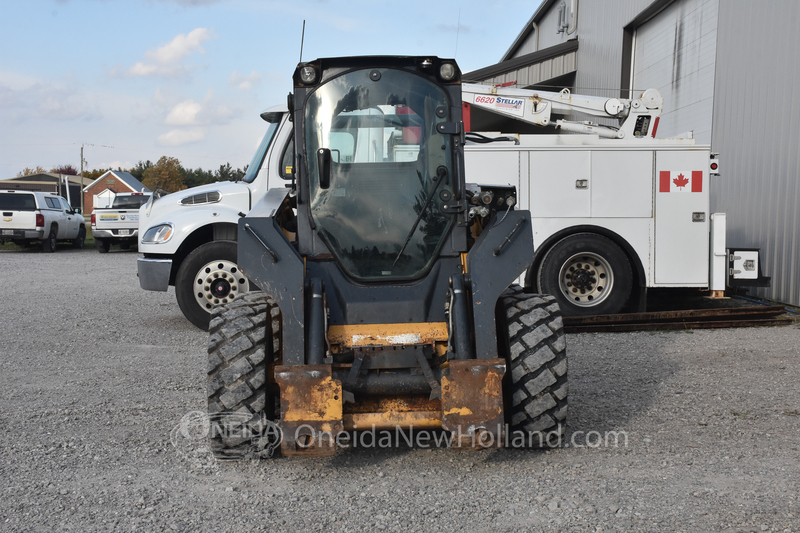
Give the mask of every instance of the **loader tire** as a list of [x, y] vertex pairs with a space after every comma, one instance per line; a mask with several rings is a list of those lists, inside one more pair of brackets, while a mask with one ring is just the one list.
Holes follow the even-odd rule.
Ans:
[[215, 307], [212, 311], [209, 330], [207, 387], [210, 449], [218, 460], [236, 460], [266, 458], [271, 456], [280, 445], [280, 434], [275, 422], [277, 410], [277, 398], [271, 391], [267, 371], [280, 354], [281, 322], [280, 310], [274, 300], [262, 292], [254, 291], [238, 295], [231, 303]]
[[521, 287], [512, 284], [499, 298], [497, 318], [500, 353], [508, 360], [504, 386], [506, 399], [506, 420], [509, 425], [509, 441], [518, 446], [537, 448], [558, 447], [561, 443], [566, 424], [568, 387], [566, 345], [559, 305], [553, 296], [524, 293]]

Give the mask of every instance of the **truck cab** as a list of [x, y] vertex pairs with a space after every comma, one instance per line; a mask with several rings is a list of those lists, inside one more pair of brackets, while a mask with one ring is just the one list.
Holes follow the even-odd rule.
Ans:
[[138, 246], [143, 256], [138, 261], [138, 273], [140, 284], [143, 290], [167, 291], [169, 286], [174, 286], [178, 303], [184, 315], [198, 328], [207, 330], [210, 311], [214, 306], [226, 303], [250, 287], [249, 282], [236, 267], [238, 219], [250, 210], [256, 201], [263, 197], [270, 187], [282, 187], [292, 177], [293, 151], [291, 144], [292, 124], [288, 119], [288, 108], [284, 105], [268, 109], [260, 115], [267, 123], [267, 130], [242, 179], [234, 182], [217, 182], [170, 194], [158, 190], [139, 211]]

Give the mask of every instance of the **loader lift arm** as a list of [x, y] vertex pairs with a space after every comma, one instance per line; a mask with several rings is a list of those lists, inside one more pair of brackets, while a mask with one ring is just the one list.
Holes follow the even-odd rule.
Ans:
[[[655, 136], [659, 117], [662, 111], [663, 98], [657, 89], [648, 89], [635, 99], [624, 99], [577, 95], [571, 94], [567, 88], [559, 92], [552, 92], [475, 84], [462, 84], [462, 98], [465, 122], [468, 127], [471, 105], [505, 117], [542, 127], [551, 125], [568, 132], [584, 134], [596, 134], [601, 137], [616, 139]], [[577, 113], [595, 117], [617, 119], [621, 122], [618, 127], [597, 124], [587, 121], [572, 121], [557, 119], [553, 123], [553, 116], [564, 116]]]

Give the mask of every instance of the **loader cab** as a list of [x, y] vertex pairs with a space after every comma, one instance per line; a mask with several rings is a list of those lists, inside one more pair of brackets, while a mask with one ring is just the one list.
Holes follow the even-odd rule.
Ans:
[[300, 254], [313, 256], [329, 253], [347, 277], [361, 283], [413, 280], [425, 276], [446, 244], [454, 227], [463, 189], [463, 169], [457, 162], [462, 159], [458, 124], [461, 120], [460, 72], [454, 62], [435, 58], [372, 58], [323, 59], [298, 65], [294, 75], [293, 112], [298, 160], [298, 214], [301, 229], [298, 235]]

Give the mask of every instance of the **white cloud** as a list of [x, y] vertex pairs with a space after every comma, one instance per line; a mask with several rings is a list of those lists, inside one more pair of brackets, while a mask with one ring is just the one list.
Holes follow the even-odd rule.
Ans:
[[201, 104], [192, 100], [187, 100], [174, 106], [165, 119], [165, 124], [172, 126], [184, 126], [195, 125], [197, 124], [198, 114], [202, 111], [203, 107]]
[[204, 139], [206, 134], [205, 129], [198, 127], [197, 128], [185, 129], [175, 129], [161, 135], [156, 139], [161, 146], [178, 146], [198, 142]]
[[[206, 28], [197, 28], [186, 34], [180, 34], [175, 37], [167, 44], [145, 53], [146, 60], [136, 62], [124, 72], [127, 76], [142, 77], [152, 76], [179, 77], [188, 73], [189, 69], [183, 62], [189, 56], [196, 53], [205, 53], [202, 43], [212, 37], [212, 32]], [[118, 65], [109, 70], [112, 76], [122, 73]]]
[[102, 118], [102, 114], [96, 105], [95, 98], [92, 94], [80, 88], [70, 74], [61, 80], [41, 80], [8, 72], [1, 72], [0, 78], [0, 109], [4, 120], [13, 123], [25, 122], [32, 118], [44, 118], [48, 120], [89, 120]]
[[259, 83], [261, 79], [260, 75], [257, 71], [253, 71], [248, 75], [240, 74], [235, 69], [228, 79], [228, 83], [232, 86], [245, 91], [250, 90], [255, 85]]
[[[159, 104], [170, 108], [163, 123], [169, 126], [207, 126], [211, 125], [215, 126], [227, 124], [231, 119], [240, 114], [240, 110], [232, 108], [215, 97], [213, 91], [209, 90], [201, 103], [190, 98], [175, 103], [174, 97], [158, 90], [154, 98]], [[167, 104], [170, 99], [174, 101]]]

